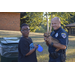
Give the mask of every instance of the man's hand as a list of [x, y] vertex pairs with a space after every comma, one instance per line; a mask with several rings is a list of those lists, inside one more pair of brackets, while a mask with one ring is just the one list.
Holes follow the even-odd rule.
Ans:
[[49, 44], [51, 44], [52, 40], [51, 42], [51, 38], [50, 35], [47, 39], [47, 37], [44, 37], [44, 40]]
[[49, 46], [48, 42], [46, 41], [46, 37], [44, 37], [44, 39], [46, 43], [47, 46]]

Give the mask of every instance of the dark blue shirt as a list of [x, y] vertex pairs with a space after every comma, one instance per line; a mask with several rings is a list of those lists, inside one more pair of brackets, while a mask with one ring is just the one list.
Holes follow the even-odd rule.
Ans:
[[[51, 36], [59, 41], [59, 43], [66, 46], [67, 47], [68, 43], [68, 34], [65, 30], [60, 27], [58, 30], [54, 30], [51, 34], [50, 36]], [[56, 48], [55, 47], [51, 47], [50, 44], [48, 49], [49, 53], [51, 52], [55, 52]], [[62, 51], [63, 50], [59, 50], [58, 53], [61, 53]], [[67, 49], [67, 48], [66, 48], [66, 49]]]
[[30, 44], [32, 43], [32, 39], [29, 37], [28, 39], [24, 37], [21, 37], [18, 45], [18, 52], [19, 50], [18, 61], [21, 62], [36, 62], [37, 60], [36, 55], [36, 51], [34, 51], [31, 55], [25, 56], [30, 50]]

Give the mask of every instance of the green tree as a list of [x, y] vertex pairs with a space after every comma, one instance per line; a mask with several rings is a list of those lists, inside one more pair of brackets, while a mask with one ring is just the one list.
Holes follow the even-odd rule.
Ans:
[[21, 25], [23, 23], [27, 23], [30, 27], [31, 31], [34, 31], [35, 32], [37, 26], [41, 26], [39, 25], [43, 24], [43, 12], [23, 12], [25, 13], [21, 13]]
[[[66, 24], [69, 24], [69, 19], [73, 17], [69, 14], [71, 14], [73, 13], [67, 12], [48, 12], [49, 19], [48, 17], [49, 21], [49, 25], [51, 25], [51, 19], [55, 17], [59, 17], [61, 21], [62, 28], [65, 28]], [[74, 12], [73, 14], [74, 15]]]
[[70, 16], [68, 20], [69, 24], [72, 23], [74, 23], [75, 21], [75, 12], [70, 12]]
[[28, 17], [26, 12], [21, 12], [20, 15], [20, 25], [24, 23], [28, 23], [29, 21], [29, 17]]
[[[38, 29], [40, 30], [44, 27], [48, 28], [47, 27], [47, 23], [46, 16], [45, 12], [22, 12], [21, 15], [21, 24], [24, 23], [25, 23], [29, 24], [31, 31], [34, 31], [35, 33], [36, 29], [40, 28]], [[51, 20], [51, 16], [52, 14], [52, 18], [57, 17], [59, 17], [61, 21], [62, 28], [63, 28], [68, 24], [75, 22], [75, 12], [47, 12], [48, 14], [48, 18], [49, 22], [48, 20], [49, 26], [50, 28]], [[47, 29], [42, 29], [45, 30]], [[43, 26], [43, 27], [42, 28], [42, 26]]]

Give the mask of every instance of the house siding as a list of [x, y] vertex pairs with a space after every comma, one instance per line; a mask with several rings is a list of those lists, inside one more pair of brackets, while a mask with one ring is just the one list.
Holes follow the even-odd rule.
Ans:
[[20, 29], [20, 13], [11, 12], [13, 13], [9, 12], [0, 12], [0, 30], [8, 30], [19, 31]]

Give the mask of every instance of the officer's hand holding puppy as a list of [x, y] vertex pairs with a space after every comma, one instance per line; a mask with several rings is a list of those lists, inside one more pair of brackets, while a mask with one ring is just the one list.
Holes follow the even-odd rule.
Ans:
[[45, 37], [44, 38], [45, 42], [48, 42], [46, 43], [51, 44], [52, 40], [51, 42], [51, 36], [47, 37], [49, 38]]

